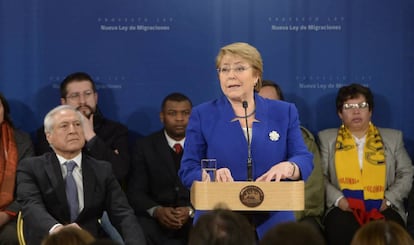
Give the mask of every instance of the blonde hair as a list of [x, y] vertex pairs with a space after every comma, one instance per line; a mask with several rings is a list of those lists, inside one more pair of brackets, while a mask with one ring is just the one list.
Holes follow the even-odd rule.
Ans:
[[254, 69], [257, 74], [258, 78], [257, 84], [255, 86], [255, 91], [258, 92], [260, 91], [262, 83], [263, 69], [263, 62], [260, 54], [258, 50], [254, 47], [247, 43], [241, 42], [237, 42], [225, 46], [221, 48], [216, 58], [216, 67], [218, 69], [223, 57], [227, 54], [235, 55], [239, 56], [247, 61]]

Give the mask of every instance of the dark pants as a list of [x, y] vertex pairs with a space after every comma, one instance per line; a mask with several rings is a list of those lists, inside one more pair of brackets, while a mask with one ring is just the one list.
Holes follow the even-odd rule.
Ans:
[[14, 217], [14, 219], [10, 221], [6, 224], [4, 226], [0, 227], [0, 245], [18, 245], [17, 230], [16, 220]]
[[309, 217], [305, 217], [298, 222], [300, 222], [308, 224], [313, 227], [314, 227], [316, 232], [319, 233], [319, 236], [324, 237], [324, 235], [322, 225], [320, 222], [320, 219], [315, 218], [317, 217], [310, 216]]
[[[352, 212], [343, 211], [337, 207], [328, 212], [324, 220], [325, 232], [326, 240], [328, 245], [348, 245], [350, 244], [355, 233], [360, 227]], [[403, 227], [405, 227], [405, 223], [401, 217], [396, 211], [391, 208], [388, 208], [382, 212], [386, 220], [391, 220], [399, 224]]]
[[192, 226], [192, 220], [190, 219], [182, 228], [178, 230], [174, 230], [168, 229], [160, 224], [156, 219], [150, 217], [144, 216], [139, 216], [138, 220], [143, 230], [146, 237], [147, 243], [149, 245], [187, 245], [188, 241], [189, 232]]

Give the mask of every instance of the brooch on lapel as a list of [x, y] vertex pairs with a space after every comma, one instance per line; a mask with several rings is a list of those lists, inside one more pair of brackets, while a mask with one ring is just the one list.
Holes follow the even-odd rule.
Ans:
[[273, 130], [273, 132], [272, 130], [269, 134], [269, 139], [272, 141], [278, 141], [280, 137], [279, 133], [278, 132]]

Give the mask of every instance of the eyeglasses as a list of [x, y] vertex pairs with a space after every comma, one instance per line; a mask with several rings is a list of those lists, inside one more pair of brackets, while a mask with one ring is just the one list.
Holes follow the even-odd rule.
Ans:
[[240, 74], [247, 70], [248, 69], [252, 67], [246, 66], [237, 66], [233, 68], [229, 67], [222, 67], [217, 69], [217, 71], [219, 74], [228, 75], [232, 69], [235, 74]]
[[363, 102], [359, 103], [344, 103], [343, 105], [343, 109], [347, 110], [352, 109], [364, 109], [369, 107], [369, 104], [366, 102]]
[[72, 101], [79, 101], [82, 93], [85, 100], [90, 98], [94, 93], [94, 91], [90, 90], [88, 90], [81, 93], [78, 92], [70, 94], [65, 98]]

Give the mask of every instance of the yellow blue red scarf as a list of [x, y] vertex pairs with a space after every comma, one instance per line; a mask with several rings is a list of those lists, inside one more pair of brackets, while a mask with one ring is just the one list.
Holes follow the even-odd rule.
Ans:
[[339, 128], [336, 143], [335, 162], [336, 172], [340, 188], [348, 202], [356, 218], [361, 225], [371, 220], [384, 218], [379, 211], [384, 197], [386, 178], [386, 166], [383, 142], [380, 134], [377, 128], [371, 122], [366, 137], [366, 141], [364, 147], [362, 170], [360, 167], [358, 157], [358, 150], [354, 138], [348, 129], [343, 125]]

